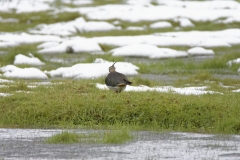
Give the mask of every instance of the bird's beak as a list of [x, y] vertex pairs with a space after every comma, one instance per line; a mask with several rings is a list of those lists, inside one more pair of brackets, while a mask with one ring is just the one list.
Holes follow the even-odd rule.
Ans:
[[114, 62], [112, 66], [116, 65], [114, 64], [118, 62]]

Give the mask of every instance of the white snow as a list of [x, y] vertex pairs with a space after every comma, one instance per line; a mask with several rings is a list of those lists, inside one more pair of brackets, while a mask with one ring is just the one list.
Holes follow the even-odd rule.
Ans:
[[130, 26], [126, 28], [126, 30], [130, 30], [135, 31], [133, 30], [138, 31], [142, 31], [146, 29], [145, 27], [131, 26]]
[[240, 89], [236, 89], [238, 90], [232, 90], [232, 92], [240, 92]]
[[[239, 14], [239, 10], [240, 6], [238, 2], [218, 1], [207, 2], [195, 1], [193, 2], [189, 1], [185, 2], [179, 1], [171, 1], [169, 2], [165, 1], [161, 1], [165, 5], [159, 5], [155, 6], [151, 5], [124, 5], [126, 4], [118, 5], [107, 5], [92, 7], [84, 7], [79, 9], [79, 12], [84, 15], [91, 20], [107, 20], [116, 19], [124, 21], [136, 22], [143, 21], [155, 21], [173, 19], [177, 17], [184, 17], [190, 19], [194, 21], [211, 21], [216, 20], [223, 17], [234, 17]], [[231, 9], [226, 9], [228, 7]]]
[[115, 27], [113, 24], [103, 21], [92, 21], [86, 22], [84, 18], [80, 17], [76, 19], [71, 21], [65, 22], [60, 22], [52, 24], [40, 24], [33, 28], [28, 30], [30, 33], [39, 34], [44, 34], [59, 35], [66, 36], [73, 35], [79, 32], [81, 33], [84, 32], [101, 32], [115, 30], [121, 29], [119, 27]]
[[232, 64], [240, 64], [240, 58], [236, 58], [238, 59], [231, 60], [227, 62], [228, 67], [229, 66], [232, 66]]
[[227, 30], [215, 31], [191, 31], [173, 32], [161, 33], [157, 33], [154, 35], [148, 35], [126, 36], [114, 36], [96, 37], [90, 38], [92, 39], [98, 43], [99, 43], [111, 46], [123, 46], [131, 44], [142, 43], [150, 44], [158, 46], [179, 46], [200, 47], [212, 48], [215, 47], [231, 47], [229, 46], [240, 44], [240, 29], [225, 29]]
[[63, 3], [65, 3], [73, 5], [80, 5], [78, 6], [83, 5], [92, 4], [93, 2], [93, 0], [80, 0], [76, 1], [70, 0], [63, 0]]
[[[150, 87], [143, 85], [139, 85], [141, 86], [127, 86], [125, 90], [126, 91], [133, 91], [142, 92], [149, 91], [166, 92], [170, 92], [179, 94], [190, 95], [194, 95], [211, 94], [223, 94], [219, 92], [209, 91], [204, 90], [208, 88], [207, 86], [197, 87], [191, 87], [177, 88], [170, 86], [162, 86]], [[108, 89], [108, 88], [105, 84], [101, 84], [97, 83], [96, 86], [97, 88], [102, 89]]]
[[231, 9], [236, 10], [240, 8], [240, 4], [237, 2], [232, 0], [224, 1], [220, 0], [202, 1], [187, 1], [173, 0], [169, 1], [161, 0], [156, 0], [155, 2], [159, 4], [164, 5], [171, 7], [176, 7], [188, 9], [190, 8], [193, 9], [205, 9], [218, 10], [220, 9], [229, 10]]
[[0, 97], [2, 97], [11, 96], [13, 94], [5, 93], [0, 93]]
[[16, 65], [18, 64], [22, 64], [37, 65], [44, 65], [45, 63], [41, 61], [37, 58], [35, 57], [30, 53], [29, 56], [31, 57], [26, 56], [22, 54], [19, 54], [15, 56], [14, 64]]
[[82, 29], [78, 27], [80, 27], [83, 26], [86, 22], [84, 18], [81, 17], [74, 20], [66, 22], [60, 22], [52, 24], [40, 24], [29, 30], [30, 33], [39, 34], [43, 34], [60, 35], [65, 36], [72, 35], [76, 33]]
[[37, 12], [46, 11], [52, 9], [49, 4], [44, 3], [40, 1], [20, 1], [22, 2], [16, 1], [0, 1], [0, 11], [5, 12], [13, 12], [14, 9], [16, 13], [22, 13]]
[[221, 23], [228, 24], [229, 23], [240, 22], [240, 17], [236, 15], [237, 16], [232, 16], [222, 20], [218, 20], [217, 23]]
[[156, 58], [170, 58], [185, 57], [188, 55], [187, 53], [183, 51], [179, 51], [167, 48], [159, 48], [154, 45], [146, 44], [132, 44], [130, 45], [129, 45], [121, 47], [111, 50], [113, 56], [130, 56]]
[[153, 29], [165, 28], [169, 28], [173, 26], [172, 25], [170, 22], [157, 22], [150, 24], [150, 26], [149, 27]]
[[179, 22], [181, 27], [194, 27], [195, 25], [187, 18], [182, 17], [178, 17], [173, 19], [175, 22]]
[[47, 54], [56, 53], [64, 53], [66, 52], [68, 47], [71, 47], [74, 53], [83, 52], [89, 52], [93, 54], [97, 52], [98, 54], [103, 52], [100, 46], [94, 41], [90, 39], [79, 37], [73, 37], [73, 38], [66, 40], [64, 40], [58, 43], [47, 42], [42, 44], [37, 47], [40, 48], [39, 53], [49, 53]]
[[85, 32], [91, 32], [108, 31], [120, 29], [121, 28], [116, 27], [113, 25], [107, 22], [101, 21], [103, 22], [95, 21], [91, 21], [86, 23], [80, 28], [80, 31]]
[[187, 52], [189, 53], [187, 54], [194, 55], [214, 55], [214, 51], [210, 49], [205, 49], [202, 47], [193, 47], [195, 48], [190, 48]]
[[[71, 78], [77, 79], [86, 78], [96, 78], [100, 77], [105, 76], [109, 73], [108, 68], [114, 63], [110, 62], [104, 60], [98, 59], [95, 62], [91, 63], [82, 63], [76, 64], [71, 67], [62, 67], [55, 70], [49, 71], [45, 71], [45, 73], [50, 75], [50, 77], [54, 77]], [[116, 71], [120, 72], [126, 75], [136, 75], [138, 74], [137, 70], [139, 69], [138, 67], [130, 63], [126, 62], [118, 62], [115, 64], [116, 70]]]
[[47, 75], [43, 72], [40, 70], [36, 68], [19, 68], [13, 65], [6, 65], [8, 66], [4, 66], [0, 68], [0, 71], [4, 72], [3, 76], [9, 78], [28, 79], [48, 79]]
[[15, 46], [25, 44], [30, 44], [43, 42], [52, 41], [61, 41], [61, 38], [59, 36], [45, 35], [33, 35], [22, 32], [23, 33], [8, 33], [0, 32], [0, 47], [4, 47]]

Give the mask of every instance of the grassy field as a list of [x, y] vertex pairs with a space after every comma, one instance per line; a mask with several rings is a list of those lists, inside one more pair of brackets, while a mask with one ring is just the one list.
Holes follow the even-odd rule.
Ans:
[[[27, 87], [29, 82], [23, 81], [19, 81], [9, 85], [9, 87], [2, 88], [2, 92], [14, 93], [12, 96], [5, 97], [0, 99], [1, 108], [0, 127], [25, 127], [29, 128], [42, 127], [63, 127], [67, 128], [84, 127], [96, 128], [109, 127], [117, 125], [127, 126], [131, 126], [135, 129], [164, 130], [170, 130], [217, 133], [240, 133], [239, 108], [239, 93], [234, 93], [227, 89], [223, 88], [218, 85], [219, 81], [205, 82], [202, 80], [210, 77], [203, 75], [202, 77], [193, 76], [195, 86], [197, 79], [199, 84], [205, 83], [209, 83], [211, 90], [220, 91], [225, 94], [208, 94], [199, 96], [193, 95], [188, 96], [171, 93], [145, 92], [124, 92], [120, 94], [115, 94], [111, 91], [105, 90], [100, 90], [95, 87], [95, 82], [103, 82], [103, 79], [91, 80], [64, 80], [59, 83], [48, 86], [40, 86], [36, 88], [31, 88]], [[227, 80], [223, 84], [235, 84], [232, 86], [240, 87], [240, 80], [231, 81]], [[182, 85], [192, 81], [191, 78], [184, 82], [180, 82]], [[20, 90], [25, 92], [15, 93]]]
[[[188, 95], [182, 95], [171, 93], [147, 92], [124, 92], [120, 94], [116, 94], [108, 90], [100, 90], [96, 88], [95, 83], [104, 83], [104, 77], [98, 79], [78, 80], [65, 79], [61, 80], [51, 79], [50, 81], [56, 84], [34, 88], [29, 87], [33, 81], [16, 80], [12, 83], [2, 83], [8, 86], [0, 88], [2, 93], [9, 93], [14, 95], [0, 98], [0, 127], [47, 128], [77, 128], [81, 127], [85, 128], [108, 129], [121, 129], [127, 127], [131, 130], [167, 130], [212, 133], [229, 133], [240, 134], [240, 94], [231, 91], [231, 90], [240, 88], [240, 79], [222, 78], [217, 78], [212, 75], [216, 74], [227, 75], [236, 75], [240, 64], [228, 66], [227, 61], [239, 58], [240, 45], [229, 47], [221, 47], [213, 49], [216, 54], [213, 58], [209, 58], [199, 61], [193, 57], [181, 59], [149, 60], [149, 63], [135, 62], [133, 63], [140, 67], [139, 74], [151, 74], [170, 75], [178, 77], [188, 76], [187, 79], [174, 81], [171, 85], [176, 87], [195, 86], [209, 86], [209, 90], [223, 93], [224, 94]], [[91, 55], [86, 53], [76, 54], [69, 54], [65, 53], [52, 55], [42, 55], [37, 53], [37, 44], [28, 44], [15, 47], [1, 48], [0, 50], [8, 54], [0, 54], [0, 67], [13, 63], [15, 55], [32, 53], [46, 63], [46, 65], [38, 68], [42, 70], [51, 70], [59, 67], [70, 66], [79, 62], [84, 63], [92, 62], [97, 58], [102, 58], [111, 61], [124, 61], [125, 57], [114, 57], [110, 54], [100, 55]], [[14, 24], [4, 23], [0, 23], [0, 31], [5, 32], [25, 32], [39, 24], [44, 23], [48, 24], [65, 21], [70, 21], [82, 15], [75, 12], [71, 13], [67, 12], [57, 14], [53, 16], [50, 12], [25, 14], [5, 13], [0, 13], [1, 18], [15, 18], [19, 20], [18, 25]], [[162, 29], [156, 30], [150, 29], [143, 31], [128, 31], [124, 30], [105, 32], [83, 33], [76, 34], [86, 37], [151, 34], [157, 32], [175, 31], [174, 27], [179, 27], [178, 23], [170, 21], [174, 26], [168, 29]], [[196, 26], [194, 30], [219, 30], [239, 27], [239, 23], [231, 23], [227, 25], [217, 24], [210, 22], [193, 22]], [[147, 79], [143, 79], [138, 76], [129, 78], [133, 81], [133, 85], [163, 86], [167, 83], [163, 81], [155, 81]], [[79, 141], [83, 135], [64, 133], [59, 136], [53, 137], [47, 142], [52, 143], [61, 141], [65, 143], [61, 138], [65, 136], [69, 138], [66, 143]], [[120, 26], [124, 28], [131, 26], [149, 26], [150, 22], [140, 22], [136, 23], [124, 22], [120, 22]], [[74, 62], [60, 63], [49, 62], [48, 59], [52, 58], [77, 59]], [[107, 143], [111, 143], [111, 136], [108, 137], [100, 136], [101, 142]], [[101, 44], [102, 49], [106, 52], [114, 47], [108, 46]], [[187, 51], [188, 47], [176, 47], [171, 48]], [[184, 28], [183, 31], [193, 30], [192, 28]], [[100, 5], [100, 2], [96, 1], [94, 5]], [[30, 67], [25, 64], [18, 67]], [[231, 88], [224, 87], [220, 84], [227, 86], [231, 86]], [[112, 1], [112, 3], [117, 3], [120, 1]], [[129, 135], [128, 132], [122, 137]], [[109, 20], [110, 23], [115, 20]], [[31, 23], [27, 23], [30, 19]]]

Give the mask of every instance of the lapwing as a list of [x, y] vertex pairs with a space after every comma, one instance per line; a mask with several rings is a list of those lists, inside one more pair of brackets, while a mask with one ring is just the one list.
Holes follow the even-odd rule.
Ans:
[[116, 69], [114, 65], [117, 62], [113, 63], [113, 65], [109, 67], [109, 72], [110, 72], [105, 79], [105, 83], [109, 89], [113, 90], [117, 93], [119, 93], [124, 90], [125, 90], [126, 86], [132, 84], [124, 74], [117, 72], [114, 70]]

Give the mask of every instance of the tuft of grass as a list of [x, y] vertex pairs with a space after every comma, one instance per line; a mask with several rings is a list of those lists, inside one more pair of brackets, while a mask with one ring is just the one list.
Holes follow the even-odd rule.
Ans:
[[123, 130], [113, 130], [94, 133], [73, 133], [68, 131], [64, 131], [58, 134], [56, 134], [46, 139], [45, 142], [51, 144], [63, 144], [82, 143], [91, 143], [114, 144], [118, 144], [125, 143], [133, 138], [133, 136], [127, 130], [123, 129]]
[[112, 131], [108, 132], [110, 131], [104, 133], [103, 136], [103, 140], [102, 138], [103, 143], [114, 144], [124, 143], [132, 139], [133, 138], [132, 134], [131, 136], [127, 130], [118, 130], [116, 131]]
[[48, 138], [47, 139], [45, 142], [51, 144], [68, 144], [75, 143], [79, 142], [79, 135], [76, 133], [71, 133], [67, 131], [64, 131], [58, 134], [56, 134]]
[[134, 85], [140, 85], [153, 86], [153, 82], [147, 79], [142, 78], [138, 76], [139, 77], [135, 77], [131, 80], [134, 82]]

